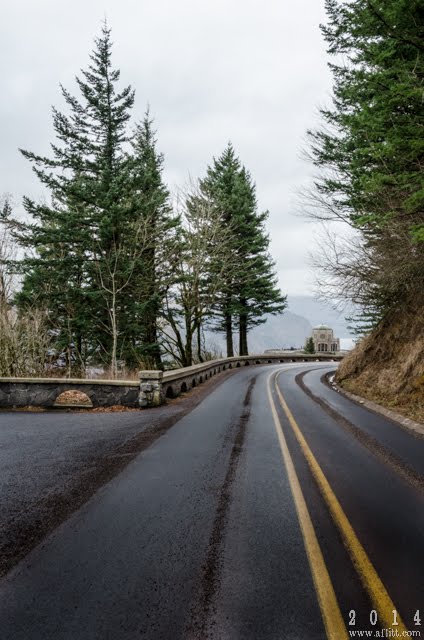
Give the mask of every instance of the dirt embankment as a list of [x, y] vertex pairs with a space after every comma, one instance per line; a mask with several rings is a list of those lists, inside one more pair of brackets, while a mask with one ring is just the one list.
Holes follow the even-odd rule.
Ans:
[[339, 384], [351, 392], [372, 400], [424, 424], [424, 295], [418, 295], [403, 308], [391, 312], [371, 334], [360, 343], [342, 362], [338, 370], [336, 379]]

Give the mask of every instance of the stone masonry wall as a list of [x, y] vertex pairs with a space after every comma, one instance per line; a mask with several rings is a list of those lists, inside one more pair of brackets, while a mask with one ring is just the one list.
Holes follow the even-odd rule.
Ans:
[[51, 379], [24, 379], [0, 378], [0, 408], [16, 408], [30, 406], [48, 408], [53, 408], [58, 397], [65, 391], [80, 391], [87, 395], [93, 407], [106, 407], [116, 405], [131, 407], [138, 407], [139, 382], [73, 380]]

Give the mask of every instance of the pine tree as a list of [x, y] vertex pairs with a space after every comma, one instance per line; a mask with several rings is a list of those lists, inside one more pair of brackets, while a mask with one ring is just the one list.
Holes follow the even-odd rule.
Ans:
[[51, 192], [51, 204], [40, 204], [26, 197], [23, 204], [33, 220], [30, 224], [14, 224], [15, 237], [25, 249], [34, 250], [33, 254], [28, 253], [20, 265], [24, 276], [23, 289], [18, 299], [22, 306], [30, 301], [48, 305], [52, 325], [58, 333], [58, 345], [70, 354], [69, 360], [78, 358], [84, 365], [87, 359], [93, 358], [109, 363], [115, 373], [122, 341], [119, 326], [120, 304], [133, 267], [132, 253], [128, 261], [127, 244], [133, 245], [139, 234], [139, 221], [135, 218], [131, 198], [131, 186], [129, 166], [124, 146], [128, 139], [127, 126], [135, 96], [130, 86], [118, 93], [117, 86], [121, 72], [112, 67], [110, 30], [104, 24], [101, 37], [96, 39], [89, 68], [76, 80], [81, 96], [79, 100], [62, 87], [62, 94], [68, 109], [67, 115], [53, 108], [53, 124], [57, 140], [52, 146], [53, 158], [42, 157], [28, 151], [21, 152], [33, 164], [33, 168], [41, 183]]
[[422, 92], [424, 71], [424, 8], [421, 0], [326, 0], [328, 23], [322, 30], [328, 45], [328, 52], [337, 58], [330, 66], [334, 80], [334, 95], [332, 107], [320, 111], [325, 126], [310, 133], [312, 160], [323, 171], [314, 188], [320, 209], [329, 218], [343, 220], [360, 232], [363, 243], [362, 257], [342, 270], [341, 276], [351, 281], [353, 300], [363, 306], [389, 309], [424, 286], [424, 193], [422, 175], [424, 145]]
[[384, 313], [384, 310], [373, 308], [363, 309], [352, 316], [345, 318], [348, 323], [347, 327], [350, 333], [358, 338], [361, 338], [371, 333], [381, 320]]
[[[206, 177], [200, 181], [200, 187], [203, 195], [218, 211], [222, 219], [222, 226], [227, 227], [231, 226], [231, 231], [235, 233], [233, 219], [241, 208], [239, 189], [240, 184], [239, 175], [242, 168], [231, 144], [229, 144], [224, 152], [218, 159], [214, 159], [212, 166], [208, 166]], [[219, 296], [218, 306], [219, 322], [216, 329], [225, 333], [227, 357], [232, 357], [234, 353], [233, 336], [233, 324], [236, 311], [235, 275], [232, 271], [223, 281]]]
[[206, 176], [201, 182], [202, 193], [213, 205], [221, 215], [222, 225], [230, 228], [232, 233], [232, 251], [235, 257], [237, 265], [223, 280], [216, 306], [218, 321], [217, 330], [226, 334], [227, 356], [234, 356], [233, 333], [236, 324], [239, 335], [239, 355], [248, 355], [247, 337], [249, 328], [266, 321], [265, 314], [281, 313], [287, 304], [278, 287], [274, 264], [268, 252], [269, 238], [265, 230], [265, 223], [269, 214], [258, 212], [255, 186], [248, 171], [240, 163], [230, 142], [223, 154], [208, 167]]
[[172, 214], [169, 192], [162, 179], [164, 158], [156, 149], [156, 137], [149, 111], [147, 111], [142, 122], [137, 125], [132, 141], [132, 150], [129, 160], [131, 168], [132, 197], [134, 206], [144, 223], [143, 246], [133, 280], [131, 291], [126, 297], [126, 304], [130, 311], [127, 332], [131, 337], [129, 343], [130, 349], [125, 358], [127, 362], [134, 365], [141, 360], [146, 367], [162, 368], [161, 355], [158, 332], [158, 319], [162, 312], [163, 299], [172, 276], [172, 268], [170, 264], [175, 233], [178, 223], [178, 218]]
[[304, 349], [304, 352], [308, 354], [315, 354], [315, 349], [314, 342], [312, 337], [309, 337], [306, 341]]

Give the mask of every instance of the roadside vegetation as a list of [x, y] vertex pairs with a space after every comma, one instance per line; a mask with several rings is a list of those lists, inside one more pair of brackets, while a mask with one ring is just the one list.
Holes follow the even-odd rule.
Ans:
[[[2, 340], [21, 348], [23, 354], [10, 356], [12, 346], [0, 345], [3, 354], [0, 375], [39, 374], [47, 364], [69, 376], [85, 376], [88, 368], [107, 369], [111, 378], [122, 376], [124, 370], [187, 366], [211, 357], [204, 341], [205, 326], [225, 335], [227, 355], [248, 355], [248, 329], [265, 321], [265, 314], [281, 313], [287, 304], [278, 287], [274, 263], [269, 253], [269, 239], [265, 228], [268, 212], [259, 212], [253, 179], [229, 143], [220, 157], [211, 161], [205, 176], [171, 195], [163, 179], [164, 157], [158, 150], [153, 120], [148, 111], [140, 121], [133, 122], [134, 90], [120, 85], [120, 73], [112, 64], [111, 32], [105, 24], [90, 57], [90, 64], [77, 79], [78, 97], [62, 87], [64, 111], [53, 108], [54, 140], [49, 158], [21, 149], [48, 195], [43, 201], [24, 198], [24, 215], [5, 198], [0, 217], [1, 232], [8, 238], [8, 251], [0, 255], [1, 272], [14, 280], [14, 287], [0, 281]], [[38, 352], [29, 342], [29, 336], [37, 337]]]
[[[356, 318], [360, 331], [367, 336], [343, 363], [337, 375], [339, 382], [358, 392], [390, 405], [402, 405], [403, 410], [422, 417], [424, 402], [424, 351], [422, 342], [424, 333], [424, 202], [423, 158], [424, 154], [424, 14], [420, 0], [389, 0], [383, 3], [376, 0], [326, 0], [328, 23], [321, 28], [332, 59], [330, 65], [334, 80], [332, 105], [321, 110], [321, 127], [309, 132], [309, 155], [317, 170], [317, 176], [305, 206], [308, 215], [326, 225], [326, 240], [316, 258], [319, 292], [323, 297], [346, 301], [363, 310]], [[343, 235], [338, 232], [340, 224], [351, 231]]]
[[314, 342], [312, 337], [310, 337], [305, 341], [304, 352], [307, 354], [315, 354], [315, 347]]

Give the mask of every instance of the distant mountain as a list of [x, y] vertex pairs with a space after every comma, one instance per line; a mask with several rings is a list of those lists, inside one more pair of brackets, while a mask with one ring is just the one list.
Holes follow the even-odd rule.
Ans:
[[[339, 313], [330, 307], [318, 302], [313, 297], [303, 296], [288, 296], [288, 309], [280, 316], [268, 316], [267, 321], [263, 324], [250, 330], [248, 340], [250, 353], [262, 353], [265, 349], [280, 348], [303, 347], [306, 339], [311, 335], [313, 327], [322, 324], [326, 324], [333, 328], [335, 335], [341, 339], [341, 349], [350, 349], [354, 344], [344, 316], [349, 312]], [[222, 334], [207, 332], [205, 337], [207, 344], [212, 345], [221, 352], [225, 351]], [[237, 349], [237, 335], [235, 335], [234, 345]]]
[[288, 296], [288, 310], [305, 318], [310, 322], [312, 326], [316, 326], [320, 324], [327, 324], [334, 330], [335, 336], [344, 339], [352, 338], [346, 322], [345, 317], [349, 315], [349, 311], [339, 312], [333, 309], [330, 305], [326, 305], [317, 301], [313, 298], [308, 296]]
[[268, 316], [266, 323], [253, 328], [249, 333], [249, 351], [252, 353], [262, 353], [264, 350], [272, 348], [279, 348], [302, 347], [305, 343], [306, 338], [311, 335], [312, 329], [311, 323], [304, 317], [290, 311], [286, 311], [285, 313], [279, 316]]

